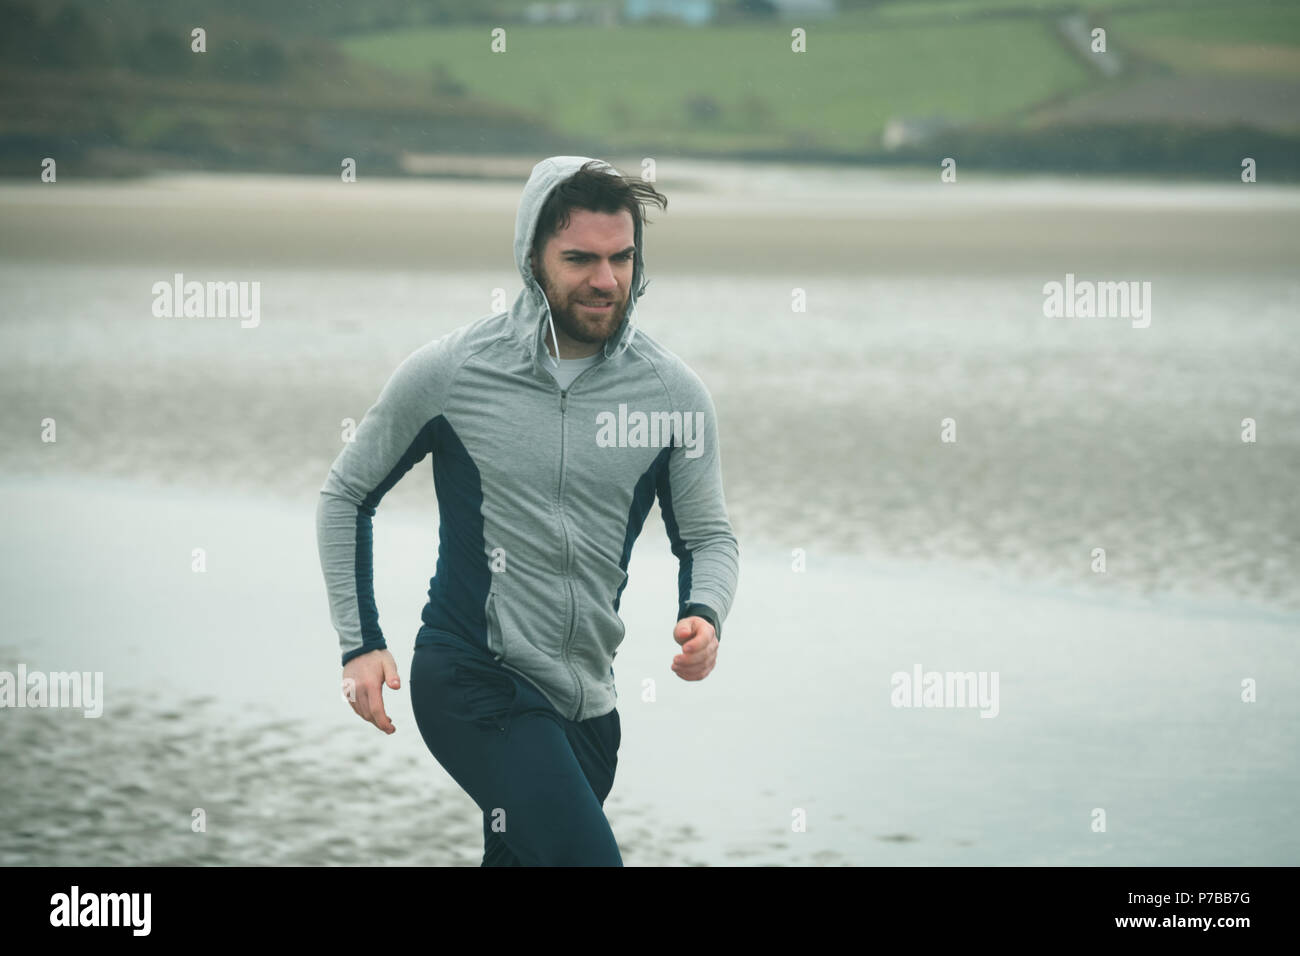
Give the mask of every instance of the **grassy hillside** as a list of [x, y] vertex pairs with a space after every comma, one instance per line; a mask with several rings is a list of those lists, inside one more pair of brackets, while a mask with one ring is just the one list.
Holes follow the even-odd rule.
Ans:
[[1300, 80], [1300, 3], [1238, 3], [1230, 6], [1200, 10], [1193, 16], [1172, 11], [1132, 11], [1115, 14], [1106, 21], [1128, 47], [1180, 74], [1229, 74], [1286, 77]]
[[[463, 91], [481, 102], [509, 103], [575, 140], [598, 140], [620, 150], [663, 148], [710, 153], [739, 151], [882, 157], [881, 134], [890, 118], [943, 117], [959, 130], [950, 136], [974, 159], [986, 141], [1000, 163], [1023, 152], [1039, 161], [1088, 165], [1093, 136], [1077, 131], [1068, 137], [1049, 128], [1059, 122], [1094, 124], [1102, 138], [1094, 150], [1110, 168], [1140, 167], [1146, 154], [1196, 167], [1187, 150], [1211, 150], [1217, 166], [1224, 149], [1287, 151], [1277, 141], [1257, 142], [1225, 120], [1226, 116], [1284, 137], [1300, 131], [1300, 106], [1288, 113], [1285, 83], [1295, 80], [1300, 95], [1300, 4], [1260, 0], [1238, 0], [1229, 7], [1195, 0], [913, 0], [842, 5], [842, 14], [830, 20], [729, 22], [697, 27], [666, 25], [506, 25], [507, 51], [492, 53], [488, 25], [369, 33], [342, 39], [341, 48], [357, 61]], [[1061, 13], [1088, 10], [1089, 26], [1105, 27], [1109, 46], [1125, 63], [1121, 76], [1105, 77], [1057, 30]], [[790, 52], [790, 30], [798, 24], [807, 30], [807, 53]], [[1194, 100], [1208, 93], [1217, 107], [1203, 122]], [[1143, 109], [1128, 113], [1128, 90], [1138, 95]], [[1201, 78], [1182, 93], [1174, 77]], [[1220, 91], [1214, 77], [1235, 74]], [[1294, 113], [1296, 130], [1285, 128]]]
[[428, 77], [436, 64], [474, 97], [537, 110], [560, 132], [597, 136], [618, 146], [665, 142], [702, 149], [807, 147], [848, 151], [877, 148], [886, 120], [897, 115], [942, 115], [965, 119], [988, 119], [1086, 88], [1093, 81], [1086, 69], [1053, 38], [1049, 24], [1035, 18], [880, 30], [840, 24], [808, 25], [807, 53], [792, 53], [787, 25], [718, 28], [625, 27], [613, 32], [595, 27], [508, 26], [506, 53], [491, 53], [486, 28], [408, 31], [368, 35], [342, 41], [344, 50], [362, 61]]
[[[940, 0], [841, 0], [840, 16], [802, 21], [741, 15], [738, 0], [718, 3], [720, 22], [698, 28], [669, 24], [530, 24], [521, 19], [530, 0], [361, 0], [349, 5], [321, 5], [318, 0], [234, 0], [215, 8], [205, 0], [53, 0], [0, 0], [0, 172], [31, 176], [41, 156], [58, 156], [64, 169], [83, 176], [179, 167], [326, 172], [350, 155], [373, 173], [411, 169], [402, 154], [445, 152], [652, 152], [934, 164], [938, 157], [959, 155], [968, 167], [1215, 174], [1249, 154], [1276, 175], [1300, 172], [1300, 2], [1267, 0]], [[1087, 10], [1085, 27], [1104, 26], [1115, 58], [1102, 61], [1060, 34], [1062, 12]], [[889, 152], [881, 133], [896, 120], [944, 120], [946, 124], [907, 123], [910, 144]], [[207, 52], [192, 52], [189, 32], [199, 11], [208, 34]], [[807, 30], [807, 53], [791, 52], [791, 29]], [[507, 52], [491, 52], [491, 30], [506, 28]], [[577, 6], [617, 12], [619, 0], [589, 0]], [[1123, 64], [1114, 77], [1096, 67]]]

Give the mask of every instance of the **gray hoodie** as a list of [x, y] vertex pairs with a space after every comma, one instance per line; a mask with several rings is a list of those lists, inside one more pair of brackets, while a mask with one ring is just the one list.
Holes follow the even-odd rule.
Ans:
[[440, 519], [438, 557], [415, 646], [449, 634], [482, 646], [505, 667], [531, 680], [564, 717], [576, 721], [606, 714], [616, 705], [612, 661], [626, 632], [618, 611], [632, 548], [656, 496], [679, 570], [676, 619], [703, 616], [720, 632], [738, 585], [739, 554], [723, 496], [716, 415], [708, 390], [689, 366], [634, 325], [636, 302], [645, 288], [641, 222], [636, 222], [634, 271], [623, 328], [604, 343], [603, 358], [562, 390], [550, 370], [558, 365], [544, 343], [551, 309], [528, 261], [538, 216], [547, 195], [589, 158], [557, 155], [535, 165], [518, 208], [513, 252], [524, 286], [508, 312], [482, 317], [419, 348], [400, 364], [330, 469], [316, 509], [319, 553], [343, 661], [386, 645], [373, 595], [372, 520], [381, 497], [411, 468], [430, 454]]

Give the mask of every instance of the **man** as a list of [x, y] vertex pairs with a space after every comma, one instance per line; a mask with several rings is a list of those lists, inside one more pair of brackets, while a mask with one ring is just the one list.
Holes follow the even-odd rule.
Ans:
[[625, 631], [618, 609], [631, 550], [656, 495], [679, 567], [673, 671], [684, 680], [701, 680], [711, 672], [738, 580], [738, 546], [725, 510], [715, 412], [707, 388], [683, 362], [634, 326], [636, 301], [645, 287], [642, 247], [642, 202], [666, 203], [666, 197], [599, 160], [558, 155], [536, 164], [520, 199], [513, 249], [524, 287], [508, 312], [481, 318], [419, 348], [400, 365], [331, 468], [319, 501], [317, 517], [320, 556], [355, 712], [388, 734], [395, 730], [382, 705], [382, 688], [401, 685], [380, 628], [372, 588], [371, 519], [381, 498], [404, 473], [430, 453], [440, 518], [438, 556], [411, 663], [412, 706], [421, 734], [434, 756], [484, 811], [485, 865], [622, 865], [621, 856], [602, 808], [612, 784], [621, 734], [612, 663]]

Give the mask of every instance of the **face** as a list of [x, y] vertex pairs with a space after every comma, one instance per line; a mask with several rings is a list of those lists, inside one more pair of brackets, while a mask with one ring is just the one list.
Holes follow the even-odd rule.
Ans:
[[[576, 208], [571, 210], [567, 227], [549, 238], [543, 248], [541, 263], [534, 254], [531, 261], [533, 270], [546, 295], [561, 345], [561, 357], [577, 357], [595, 352], [588, 346], [601, 344], [620, 330], [625, 319], [634, 267], [634, 223], [630, 212], [624, 208], [616, 213], [602, 213]], [[579, 356], [567, 354], [576, 349]]]

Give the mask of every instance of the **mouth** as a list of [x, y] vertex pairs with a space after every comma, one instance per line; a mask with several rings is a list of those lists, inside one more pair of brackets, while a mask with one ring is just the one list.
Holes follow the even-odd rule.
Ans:
[[580, 302], [579, 304], [588, 309], [595, 311], [607, 311], [612, 308], [613, 302], [593, 303]]

